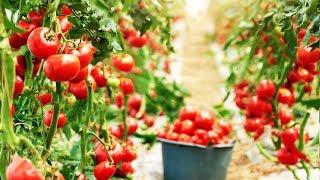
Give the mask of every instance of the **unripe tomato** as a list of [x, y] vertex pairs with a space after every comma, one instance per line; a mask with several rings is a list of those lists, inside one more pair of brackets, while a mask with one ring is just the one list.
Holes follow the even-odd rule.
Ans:
[[112, 177], [114, 174], [116, 170], [115, 166], [110, 165], [108, 161], [104, 161], [95, 166], [93, 172], [94, 170], [94, 175], [97, 180], [106, 180]]
[[38, 96], [37, 97], [37, 98], [40, 102], [42, 106], [46, 106], [44, 105], [48, 104], [52, 102], [52, 94], [47, 93], [43, 93], [45, 94], [42, 94]]
[[129, 146], [125, 146], [123, 149], [123, 162], [131, 162], [137, 158], [137, 155], [135, 151], [130, 147]]
[[58, 52], [62, 45], [61, 44], [57, 36], [54, 36], [50, 37], [50, 32], [49, 28], [43, 27], [39, 27], [35, 29], [34, 29], [29, 36], [27, 42], [28, 47], [31, 53], [36, 57], [40, 59], [45, 59], [52, 55], [58, 54]]
[[[44, 121], [43, 119], [44, 124], [48, 127], [50, 127], [52, 122], [53, 118], [54, 111], [52, 110], [47, 111], [44, 115]], [[58, 121], [57, 126], [59, 128], [64, 126], [67, 122], [67, 118], [64, 113], [62, 113], [60, 112], [58, 117]]]
[[140, 48], [144, 46], [148, 43], [148, 37], [145, 35], [141, 36], [133, 37], [129, 37], [128, 39], [128, 43], [133, 47]]
[[131, 55], [127, 54], [123, 54], [121, 55], [116, 55], [111, 58], [111, 62], [114, 67], [119, 70], [125, 72], [131, 72], [133, 68], [135, 65], [135, 61]]
[[26, 43], [25, 39], [21, 37], [16, 33], [13, 34], [9, 36], [9, 41], [10, 47], [14, 49], [18, 49], [22, 46], [26, 44]]
[[97, 65], [91, 70], [91, 74], [94, 79], [96, 82], [98, 87], [106, 87], [107, 83], [107, 79], [105, 77], [103, 72], [102, 67], [101, 67], [98, 65]]
[[96, 161], [98, 164], [104, 161], [108, 160], [108, 153], [104, 146], [100, 143], [98, 143], [100, 142], [96, 143], [95, 148], [95, 155]]
[[121, 90], [125, 95], [134, 93], [134, 85], [132, 80], [128, 78], [121, 78], [120, 80], [120, 84], [119, 86]]
[[183, 107], [180, 111], [179, 116], [179, 118], [181, 121], [189, 119], [188, 120], [194, 121], [198, 112], [198, 111], [195, 107], [191, 106], [187, 106]]
[[297, 153], [284, 147], [285, 148], [281, 148], [278, 152], [277, 156], [280, 163], [286, 165], [295, 165], [298, 161], [299, 157]]
[[270, 80], [261, 80], [257, 86], [256, 91], [257, 94], [259, 98], [266, 99], [266, 100], [270, 100], [274, 95], [276, 91], [276, 88], [274, 83]]
[[293, 94], [289, 89], [285, 88], [280, 88], [278, 91], [278, 99], [277, 99], [279, 103], [286, 104], [290, 106], [294, 104], [295, 102], [295, 98]]
[[202, 110], [196, 115], [194, 122], [195, 126], [198, 128], [208, 130], [212, 130], [213, 125], [214, 123], [214, 119], [212, 113], [208, 111]]
[[89, 72], [88, 67], [84, 67], [86, 68], [81, 69], [79, 73], [75, 78], [70, 81], [70, 82], [75, 83], [77, 83], [81, 81], [86, 80], [84, 79], [88, 76]]
[[60, 10], [62, 15], [67, 15], [67, 16], [72, 14], [72, 10], [70, 8], [67, 4], [62, 4], [61, 9]]
[[26, 41], [24, 42], [26, 43], [29, 36], [32, 31], [36, 28], [37, 28], [37, 25], [24, 20], [20, 20], [17, 24], [17, 26], [25, 31], [26, 32], [20, 33], [17, 34]]
[[122, 166], [118, 169], [117, 170], [116, 174], [120, 176], [128, 176], [126, 175], [130, 174], [134, 173], [134, 170], [131, 164], [131, 162], [124, 162], [120, 165]]
[[13, 93], [14, 97], [15, 97], [22, 93], [24, 85], [24, 81], [18, 76], [16, 76], [14, 88], [14, 95]]
[[181, 126], [180, 133], [186, 134], [192, 136], [194, 134], [195, 128], [196, 130], [195, 123], [193, 121], [189, 120], [186, 120], [181, 122]]
[[12, 162], [10, 163], [6, 169], [6, 179], [9, 180], [43, 180], [45, 179], [41, 173], [35, 168], [30, 160], [25, 158], [22, 158], [18, 156], [14, 156]]
[[40, 11], [30, 11], [27, 15], [27, 17], [30, 21], [38, 26], [40, 26], [45, 13], [45, 10], [43, 9], [38, 10]]
[[73, 25], [70, 21], [69, 23], [68, 16], [58, 16], [59, 23], [61, 30], [63, 33], [67, 33], [68, 32], [72, 29]]
[[80, 64], [79, 60], [76, 56], [68, 54], [60, 54], [56, 55], [53, 55], [49, 57], [48, 58], [45, 62], [44, 65], [44, 71], [48, 79], [59, 82], [64, 81], [69, 81], [75, 78], [79, 74], [80, 70]]

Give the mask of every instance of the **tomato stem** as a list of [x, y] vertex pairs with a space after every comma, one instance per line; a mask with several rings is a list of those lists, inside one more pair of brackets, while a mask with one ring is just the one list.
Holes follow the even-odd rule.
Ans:
[[61, 82], [56, 82], [56, 92], [54, 95], [54, 112], [51, 125], [50, 126], [49, 131], [46, 138], [45, 143], [45, 149], [42, 154], [42, 158], [43, 156], [46, 160], [49, 154], [50, 149], [53, 138], [57, 129], [58, 118], [60, 109], [61, 94], [62, 92]]
[[128, 133], [128, 126], [126, 118], [127, 120], [127, 107], [128, 95], [124, 95], [124, 99], [122, 113], [122, 118], [124, 126], [124, 130], [122, 138], [123, 141], [126, 141]]
[[91, 83], [87, 80], [86, 82], [88, 94], [87, 101], [87, 108], [86, 110], [84, 122], [82, 126], [81, 133], [81, 161], [79, 167], [79, 171], [82, 172], [85, 166], [87, 158], [86, 159], [87, 153], [87, 138], [88, 127], [90, 120], [91, 113], [93, 106], [93, 88]]
[[256, 145], [260, 153], [267, 159], [274, 162], [277, 162], [277, 159], [270, 154], [269, 154], [268, 150], [267, 152], [266, 150], [260, 142], [256, 143]]
[[310, 115], [310, 114], [311, 113], [307, 112], [303, 120], [300, 128], [299, 137], [298, 148], [300, 151], [303, 150], [304, 146], [304, 142], [305, 144], [304, 140], [305, 138], [303, 137], [305, 137], [304, 133], [305, 127], [307, 123], [308, 119]]

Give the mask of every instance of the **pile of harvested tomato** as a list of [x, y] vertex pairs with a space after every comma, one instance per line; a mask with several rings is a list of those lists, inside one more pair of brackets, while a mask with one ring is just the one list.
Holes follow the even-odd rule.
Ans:
[[230, 123], [222, 120], [218, 120], [214, 118], [213, 112], [206, 110], [199, 110], [194, 107], [190, 106], [186, 106], [180, 110], [179, 119], [175, 120], [173, 124], [169, 124], [163, 129], [158, 132], [158, 137], [173, 141], [178, 141], [180, 142], [196, 144], [206, 146], [213, 144], [226, 144], [231, 143], [230, 137], [232, 131], [232, 127]]

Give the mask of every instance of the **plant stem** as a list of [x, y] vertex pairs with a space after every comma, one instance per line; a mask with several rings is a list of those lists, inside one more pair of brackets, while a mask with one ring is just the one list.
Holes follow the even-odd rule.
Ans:
[[288, 170], [289, 168], [289, 172], [290, 170], [292, 174], [296, 180], [300, 180], [300, 179], [296, 173], [295, 169], [291, 168], [290, 166], [286, 166], [287, 168]]
[[126, 141], [128, 133], [128, 126], [126, 118], [127, 120], [127, 107], [128, 95], [124, 95], [124, 102], [122, 112], [122, 118], [124, 126], [124, 130], [122, 138], [123, 141]]
[[61, 93], [62, 93], [61, 82], [56, 82], [56, 92], [54, 95], [54, 112], [51, 125], [50, 126], [45, 142], [45, 149], [42, 154], [42, 158], [43, 156], [45, 160], [49, 154], [50, 149], [53, 138], [57, 129], [58, 118], [60, 109]]
[[308, 119], [310, 115], [310, 114], [308, 111], [304, 118], [301, 125], [299, 135], [298, 149], [301, 150], [299, 151], [303, 150], [304, 146], [304, 135], [305, 137], [304, 133], [305, 127], [307, 123]]
[[259, 141], [257, 144], [256, 142], [256, 145], [260, 153], [266, 158], [271, 161], [276, 162], [277, 162], [277, 159], [270, 154], [269, 155], [269, 151], [268, 153]]
[[311, 176], [310, 172], [310, 169], [305, 162], [302, 161], [301, 163], [303, 167], [303, 168], [306, 172], [307, 176], [307, 180], [310, 180], [310, 174]]
[[93, 90], [92, 85], [90, 82], [86, 81], [88, 94], [87, 101], [87, 108], [86, 110], [84, 122], [82, 126], [81, 135], [81, 161], [79, 167], [79, 171], [82, 172], [84, 168], [86, 163], [87, 147], [87, 138], [88, 127], [90, 120], [91, 113], [93, 106]]

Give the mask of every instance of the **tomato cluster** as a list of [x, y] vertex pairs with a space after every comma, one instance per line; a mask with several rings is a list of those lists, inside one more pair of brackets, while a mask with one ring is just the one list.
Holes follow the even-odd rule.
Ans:
[[212, 112], [205, 110], [199, 110], [191, 106], [185, 106], [180, 111], [179, 118], [171, 125], [166, 126], [166, 127], [158, 132], [158, 137], [161, 138], [167, 139], [172, 141], [176, 141], [206, 146], [210, 144], [225, 144], [230, 143], [229, 135], [230, 136], [232, 129], [231, 124], [225, 121], [219, 121], [215, 119]]

